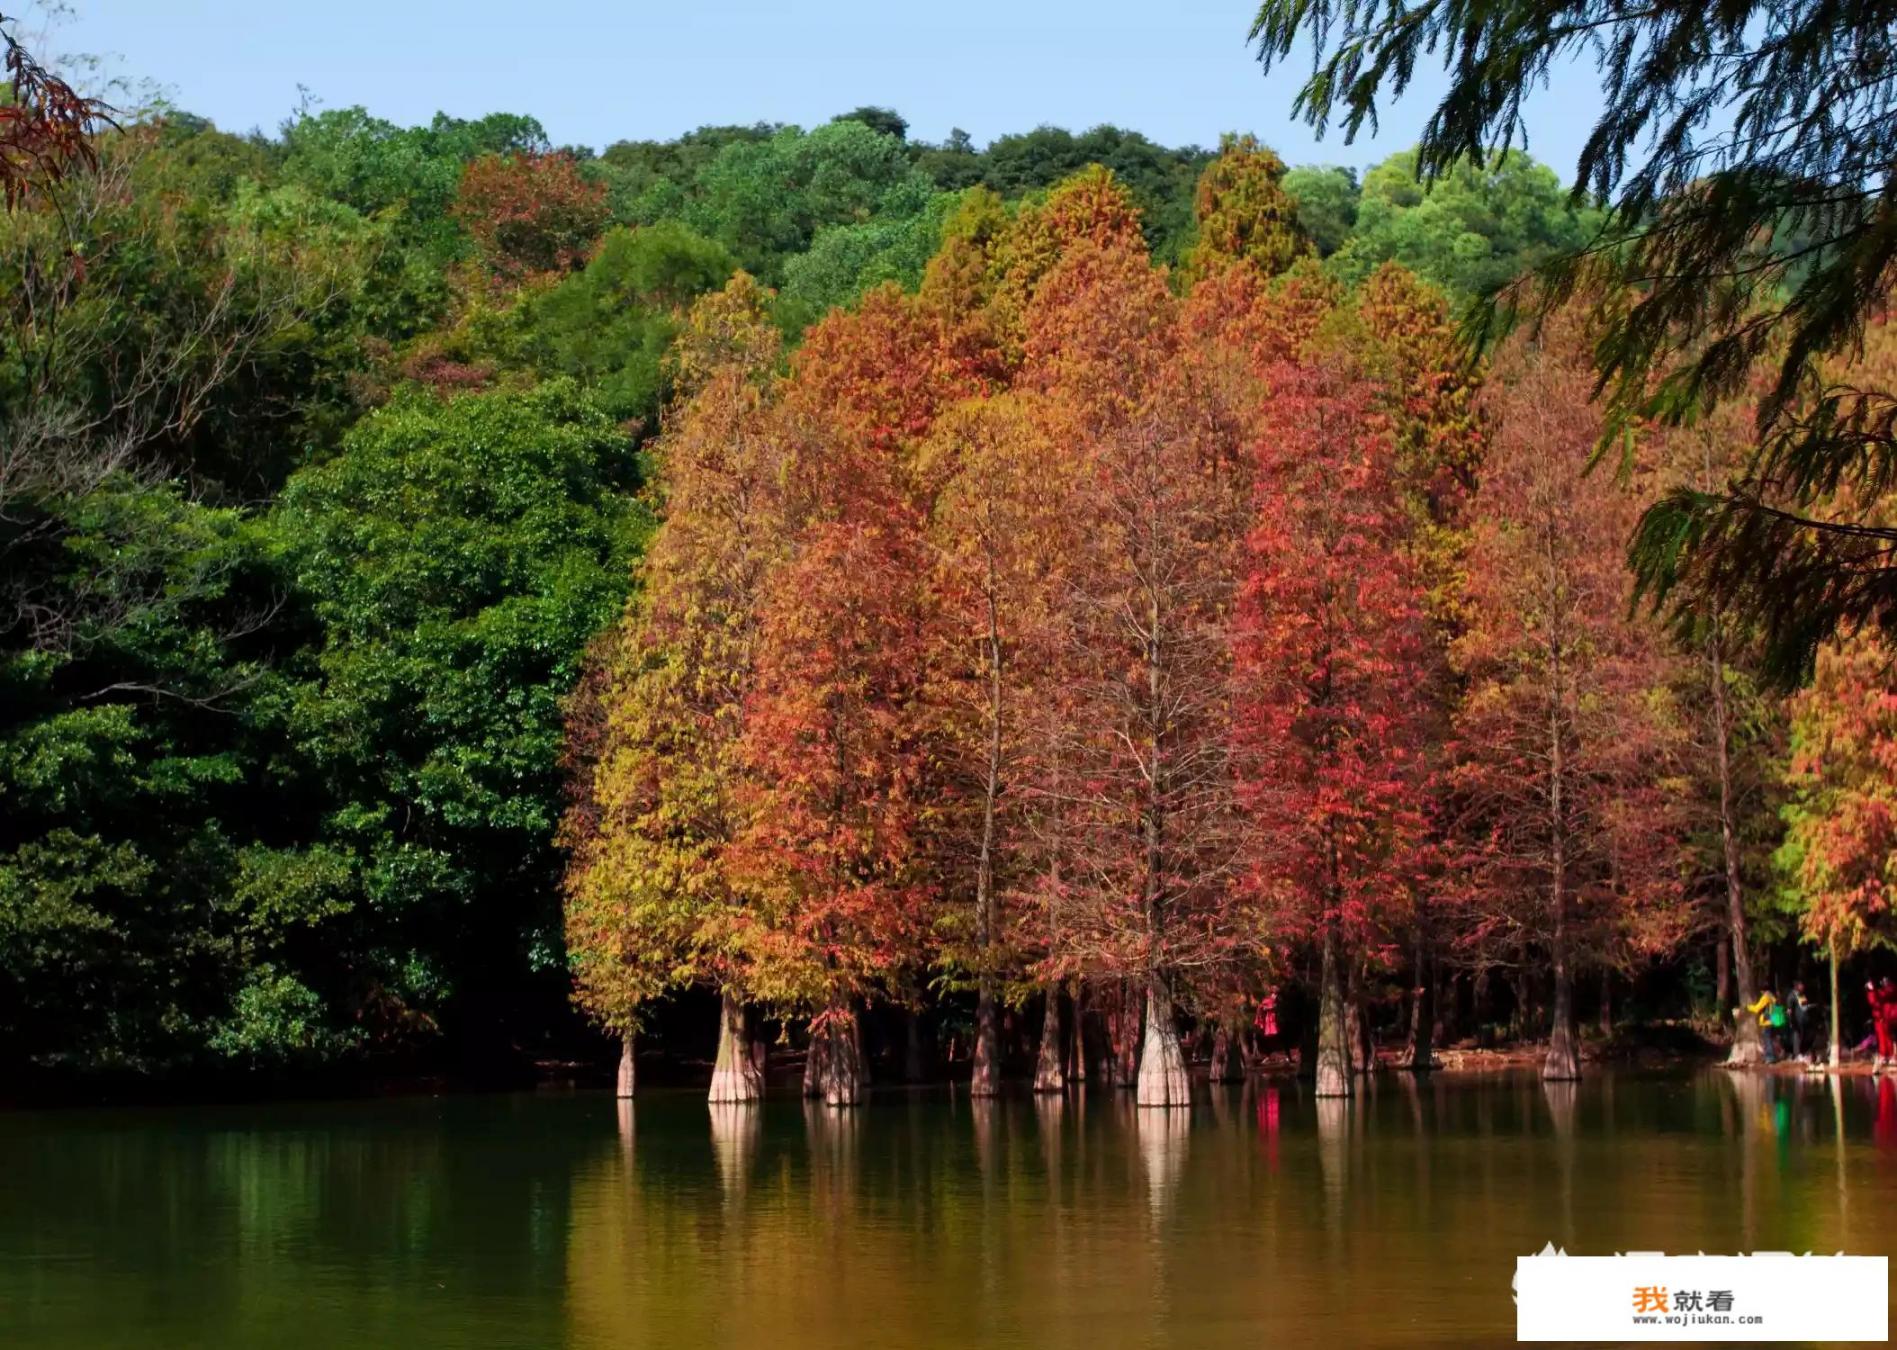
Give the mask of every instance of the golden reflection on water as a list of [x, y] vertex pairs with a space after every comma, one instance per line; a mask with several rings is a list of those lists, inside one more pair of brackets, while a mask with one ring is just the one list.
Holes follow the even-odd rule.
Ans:
[[879, 1093], [853, 1111], [790, 1098], [711, 1109], [694, 1093], [652, 1093], [626, 1104], [604, 1094], [0, 1117], [0, 1344], [6, 1347], [268, 1345], [277, 1350], [341, 1345], [642, 1347], [1037, 1346], [1246, 1346], [1321, 1338], [1332, 1345], [1495, 1343], [1511, 1339], [1513, 1259], [1552, 1241], [1571, 1252], [1789, 1250], [1886, 1252], [1897, 1203], [1897, 1084], [1708, 1073], [1543, 1085], [1532, 1073], [1486, 1079], [1381, 1074], [1350, 1100], [1317, 1100], [1294, 1079], [1201, 1090], [1191, 1112], [1140, 1110], [1114, 1088], [973, 1102], [962, 1088]]
[[[856, 1344], [1073, 1346], [1258, 1344], [1261, 1335], [1323, 1332], [1339, 1344], [1468, 1343], [1510, 1338], [1512, 1260], [1550, 1240], [1572, 1252], [1845, 1248], [1851, 1197], [1893, 1197], [1891, 1160], [1845, 1129], [1849, 1085], [1784, 1083], [1712, 1072], [1688, 1079], [1543, 1084], [1531, 1074], [1481, 1084], [1388, 1074], [1350, 1099], [1313, 1099], [1306, 1084], [1271, 1082], [1202, 1096], [1191, 1113], [1133, 1108], [1124, 1095], [889, 1101], [852, 1112], [810, 1108], [801, 1151], [785, 1136], [761, 1139], [757, 1122], [785, 1108], [775, 1101], [712, 1133], [720, 1195], [729, 1211], [737, 1149], [774, 1183], [770, 1202], [746, 1206], [741, 1226], [710, 1222], [689, 1188], [630, 1186], [616, 1157], [577, 1174], [569, 1241], [570, 1305], [600, 1312], [571, 1322], [574, 1349], [649, 1344], [809, 1347]], [[652, 1211], [642, 1229], [624, 1222], [627, 1205]], [[634, 1230], [648, 1234], [640, 1251], [623, 1239]]]

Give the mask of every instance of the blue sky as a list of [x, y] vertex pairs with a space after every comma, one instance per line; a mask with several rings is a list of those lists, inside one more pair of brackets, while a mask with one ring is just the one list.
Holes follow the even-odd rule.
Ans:
[[[937, 141], [958, 125], [979, 142], [1046, 122], [1078, 130], [1111, 121], [1169, 144], [1214, 144], [1222, 130], [1252, 130], [1291, 161], [1366, 164], [1410, 144], [1442, 87], [1435, 69], [1389, 114], [1376, 140], [1346, 146], [1335, 131], [1321, 143], [1289, 114], [1302, 65], [1263, 76], [1245, 45], [1253, 5], [1246, 0], [960, 0], [928, 6], [888, 0], [620, 0], [73, 0], [77, 16], [57, 33], [56, 49], [109, 54], [122, 74], [158, 81], [180, 105], [230, 129], [273, 128], [295, 107], [301, 84], [328, 108], [358, 104], [399, 123], [426, 121], [438, 108], [465, 117], [502, 109], [537, 115], [555, 142], [602, 146], [620, 138], [666, 138], [705, 123], [775, 121], [812, 125], [862, 103], [894, 107], [911, 122], [913, 136]], [[1530, 104], [1531, 151], [1567, 178], [1599, 99], [1591, 70], [1569, 71]]]

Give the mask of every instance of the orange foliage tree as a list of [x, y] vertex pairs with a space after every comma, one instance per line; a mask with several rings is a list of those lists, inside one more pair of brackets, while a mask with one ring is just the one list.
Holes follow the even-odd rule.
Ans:
[[466, 165], [452, 211], [472, 240], [483, 265], [498, 282], [516, 283], [533, 277], [570, 271], [580, 266], [610, 220], [606, 184], [587, 180], [570, 152], [484, 154]]
[[1378, 944], [1419, 883], [1427, 819], [1421, 807], [1428, 768], [1425, 752], [1431, 716], [1424, 589], [1387, 418], [1375, 411], [1375, 388], [1346, 369], [1322, 365], [1278, 371], [1259, 443], [1259, 479], [1237, 627], [1238, 703], [1233, 726], [1240, 753], [1241, 798], [1252, 826], [1249, 887], [1276, 917], [1279, 934], [1315, 940], [1320, 952], [1320, 1004], [1316, 1092], [1345, 1095], [1351, 1067], [1343, 985], [1345, 967]]
[[1451, 781], [1461, 812], [1453, 872], [1461, 878], [1464, 943], [1518, 969], [1518, 1014], [1525, 1011], [1529, 954], [1545, 952], [1552, 974], [1551, 1040], [1542, 1075], [1555, 1081], [1579, 1076], [1579, 1052], [1574, 1007], [1574, 971], [1592, 941], [1633, 914], [1666, 913], [1679, 905], [1678, 714], [1665, 697], [1671, 652], [1657, 624], [1629, 616], [1630, 583], [1623, 551], [1641, 506], [1636, 494], [1609, 472], [1581, 473], [1599, 434], [1599, 411], [1591, 407], [1581, 319], [1564, 313], [1534, 342], [1519, 337], [1503, 354], [1485, 398], [1495, 421], [1480, 485], [1472, 504], [1464, 630], [1455, 641], [1455, 658], [1467, 688], [1456, 713]]

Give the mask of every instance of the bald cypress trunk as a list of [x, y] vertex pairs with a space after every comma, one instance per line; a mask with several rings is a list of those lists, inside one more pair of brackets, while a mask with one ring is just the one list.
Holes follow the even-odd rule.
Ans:
[[1068, 1070], [1068, 1083], [1085, 1083], [1089, 1074], [1087, 1063], [1087, 986], [1080, 980], [1074, 980], [1074, 1057]]
[[1162, 978], [1156, 975], [1149, 979], [1146, 992], [1144, 1037], [1137, 1078], [1136, 1102], [1140, 1107], [1182, 1108], [1190, 1105], [1190, 1084], [1172, 1011], [1170, 994]]
[[1749, 950], [1740, 861], [1734, 815], [1732, 777], [1730, 759], [1730, 712], [1727, 700], [1720, 635], [1716, 620], [1708, 645], [1721, 832], [1732, 965], [1740, 1014], [1735, 1017], [1733, 1041], [1727, 1064], [1748, 1068], [1763, 1063], [1763, 1050], [1756, 1018], [1745, 1011], [1757, 998]]
[[1350, 1067], [1352, 1073], [1365, 1074], [1375, 1071], [1374, 1041], [1365, 1003], [1361, 965], [1353, 960], [1350, 965], [1345, 994], [1346, 1042]]
[[1063, 1091], [1065, 1086], [1065, 1075], [1063, 1067], [1063, 1036], [1060, 987], [1056, 984], [1047, 988], [1039, 1051], [1032, 1089], [1037, 1093], [1055, 1093]]
[[737, 1103], [757, 1101], [763, 1096], [762, 1075], [755, 1060], [745, 1007], [732, 990], [721, 992], [719, 1034], [714, 1070], [708, 1096], [709, 1101], [715, 1103]]
[[1242, 1082], [1246, 1076], [1243, 1051], [1243, 1023], [1221, 1020], [1215, 1031], [1211, 1058], [1210, 1077], [1212, 1081], [1221, 1083]]
[[971, 1093], [976, 1096], [993, 1096], [999, 1092], [998, 1010], [990, 982], [985, 975], [978, 996], [971, 1082]]
[[1434, 963], [1428, 940], [1427, 912], [1419, 905], [1414, 934], [1413, 961], [1414, 989], [1411, 1006], [1409, 1066], [1414, 1071], [1427, 1071], [1435, 1067], [1433, 1051], [1436, 1010]]
[[830, 1048], [828, 1037], [820, 1030], [812, 1030], [806, 1056], [803, 1083], [803, 1096], [808, 1099], [822, 1099], [827, 1073], [827, 1062]]
[[1568, 839], [1566, 763], [1566, 734], [1562, 648], [1557, 642], [1550, 654], [1549, 752], [1550, 902], [1552, 921], [1553, 1013], [1549, 1044], [1541, 1075], [1547, 1081], [1567, 1081], [1580, 1077], [1580, 1067], [1574, 1009], [1571, 940], [1569, 930]]
[[908, 1011], [905, 1020], [905, 1053], [904, 1066], [905, 1080], [911, 1083], [920, 1083], [926, 1077], [922, 1022], [923, 1015], [919, 1007]]
[[629, 1030], [621, 1034], [621, 1055], [617, 1069], [616, 1096], [621, 1099], [629, 1099], [635, 1096], [636, 1080], [635, 1051], [635, 1033]]
[[[867, 1068], [863, 1052], [860, 1021], [849, 1007], [830, 1009], [813, 1041], [813, 1063], [817, 1069], [816, 1091], [812, 1092], [808, 1068], [806, 1078], [806, 1096], [820, 1096], [828, 1106], [853, 1106], [861, 1103], [867, 1083]], [[819, 1043], [823, 1046], [821, 1055], [816, 1054]]]
[[1319, 1097], [1344, 1097], [1352, 1091], [1345, 1015], [1343, 982], [1335, 933], [1327, 924], [1322, 941], [1315, 1093]]

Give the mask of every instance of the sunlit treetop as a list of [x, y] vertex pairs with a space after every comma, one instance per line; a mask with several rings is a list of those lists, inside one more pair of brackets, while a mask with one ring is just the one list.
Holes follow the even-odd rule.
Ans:
[[1252, 136], [1226, 136], [1219, 156], [1202, 174], [1195, 194], [1196, 240], [1185, 261], [1189, 273], [1202, 276], [1237, 258], [1249, 261], [1268, 277], [1279, 273], [1314, 249], [1299, 222], [1299, 204], [1281, 186], [1286, 170], [1281, 159]]

